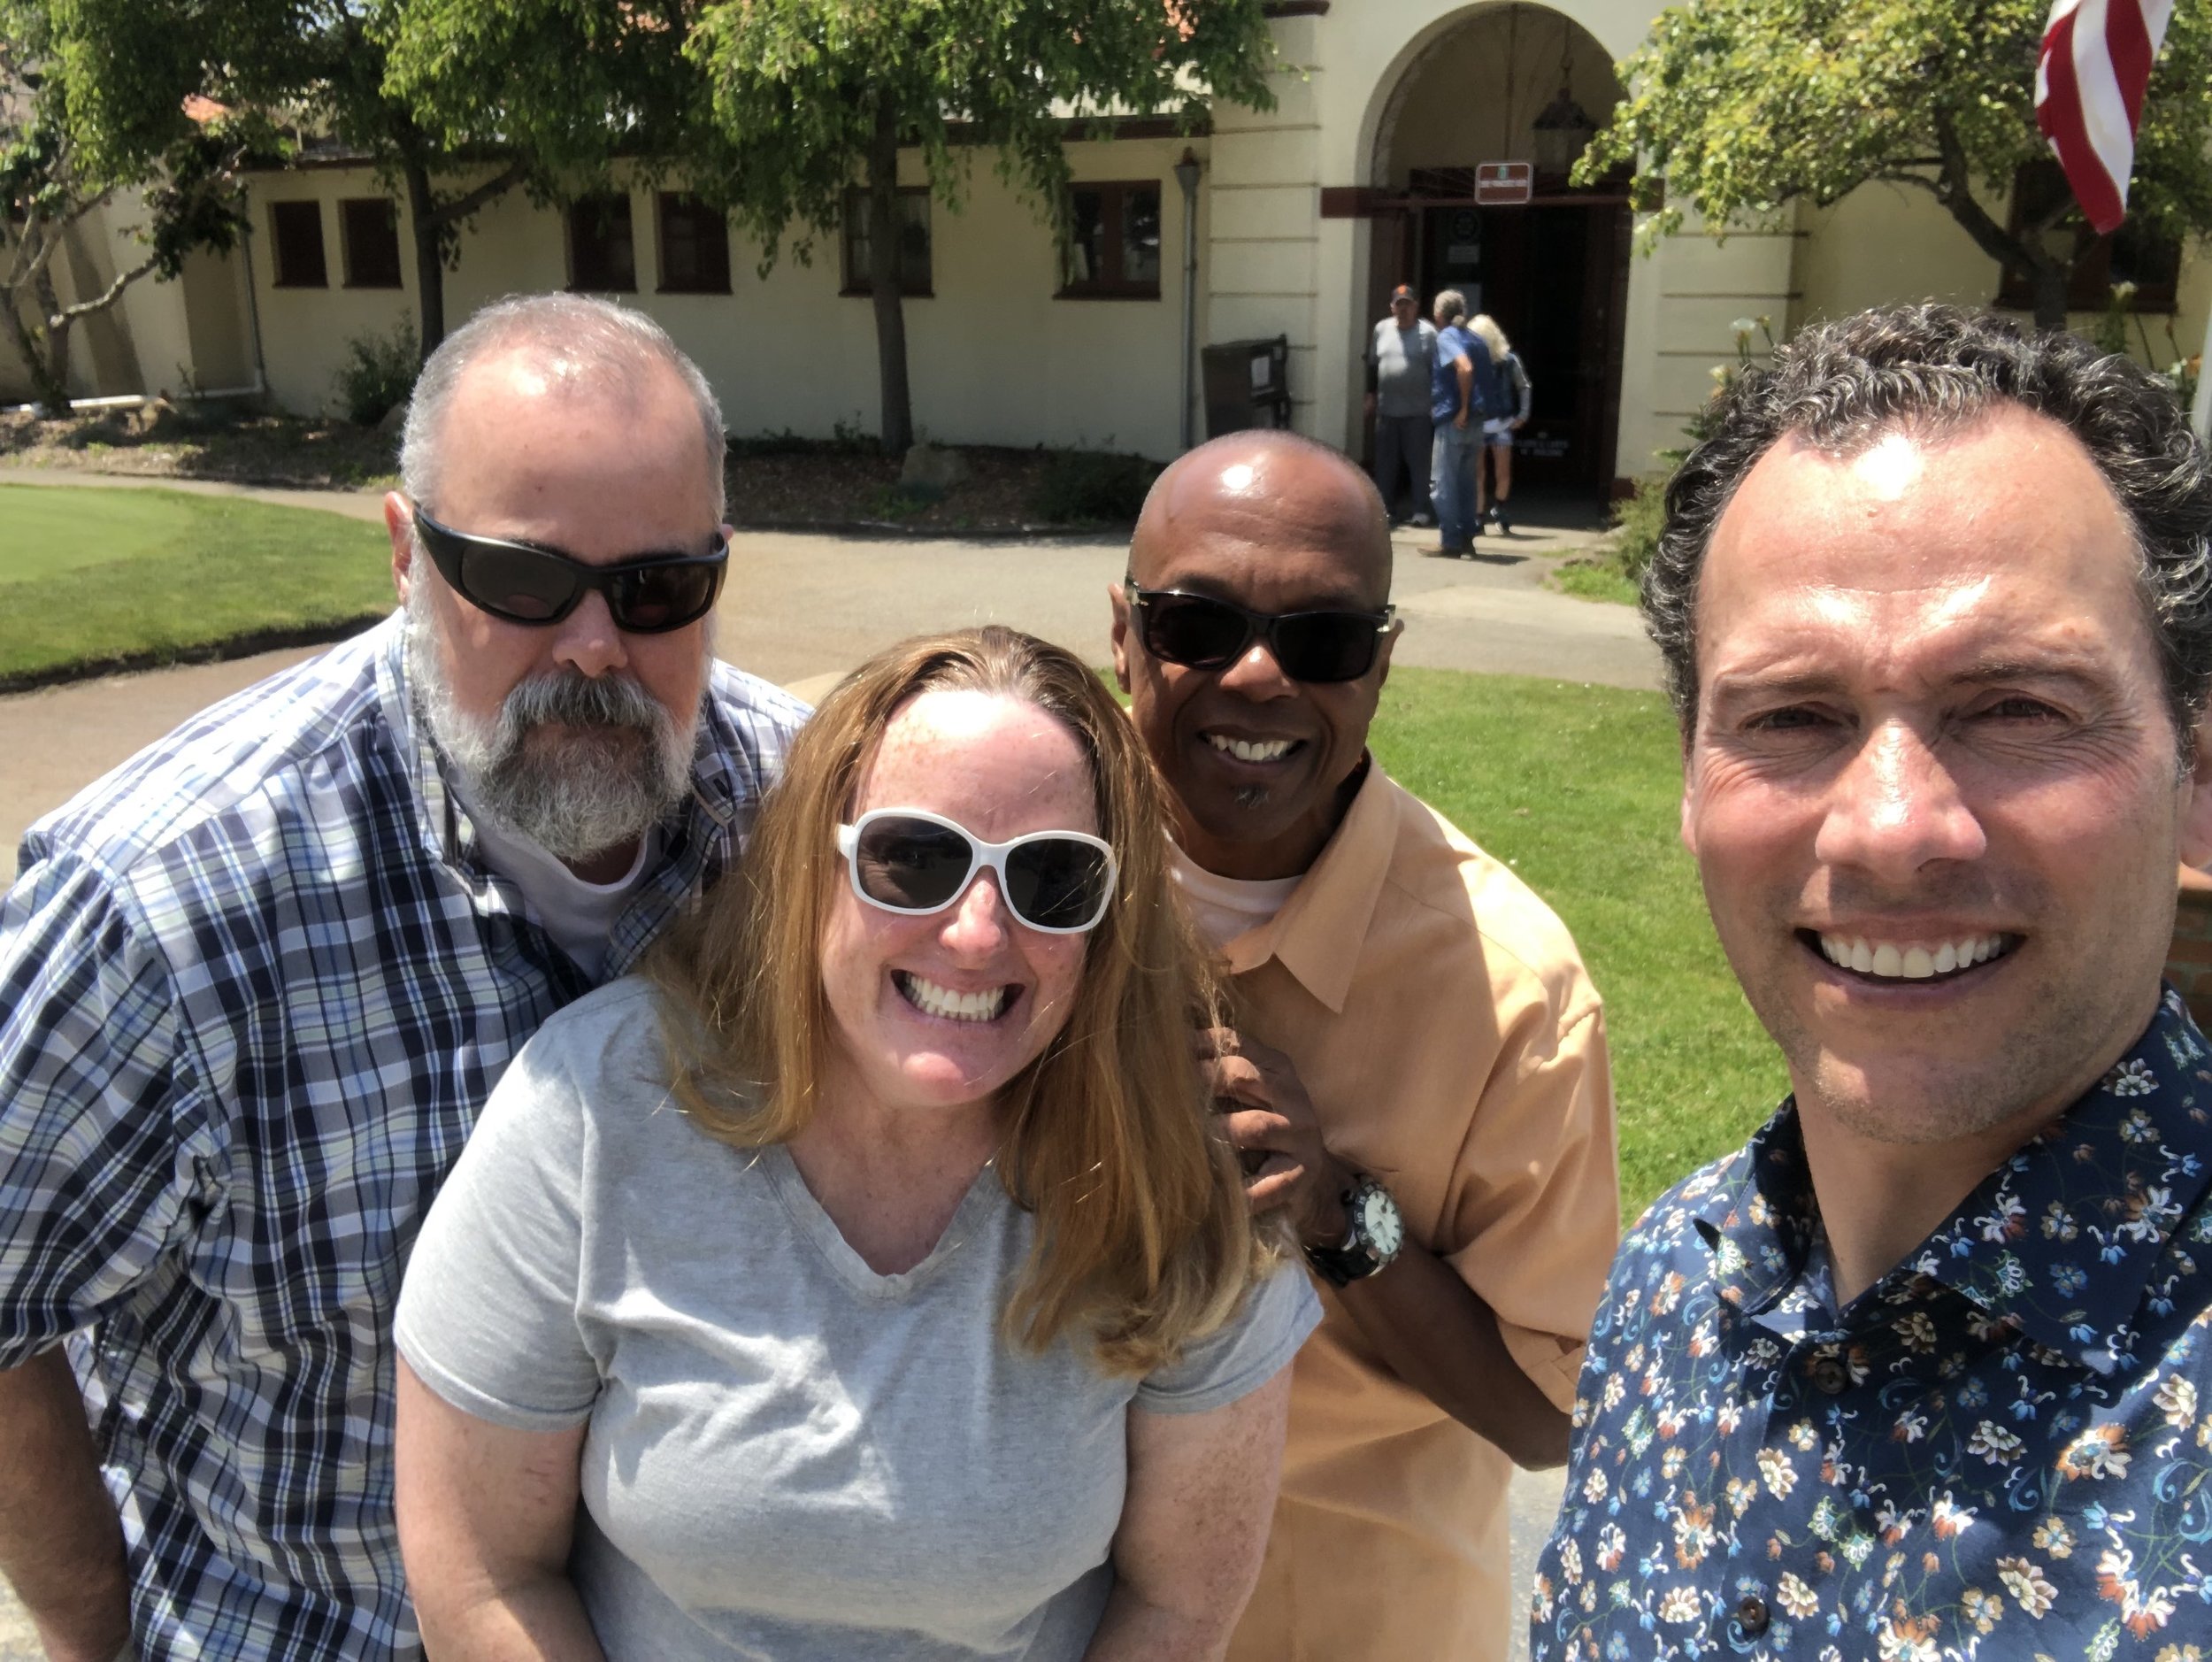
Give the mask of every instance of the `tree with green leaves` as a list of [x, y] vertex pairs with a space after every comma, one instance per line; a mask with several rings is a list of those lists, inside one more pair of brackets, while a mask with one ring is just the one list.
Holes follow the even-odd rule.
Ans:
[[[493, 193], [519, 185], [541, 205], [563, 201], [605, 186], [618, 160], [664, 172], [694, 133], [706, 104], [703, 76], [684, 54], [697, 0], [377, 0], [366, 21], [378, 69], [375, 91], [418, 227], [431, 223], [449, 261], [461, 223]], [[439, 199], [431, 191], [430, 173], [441, 161], [499, 157], [502, 169], [474, 191]], [[425, 356], [442, 335], [442, 314], [434, 322], [426, 311], [422, 334]]]
[[[88, 116], [94, 100], [82, 56], [55, 26], [57, 7], [38, 0], [0, 0], [0, 309], [42, 411], [66, 414], [73, 335], [76, 325], [116, 305], [131, 285], [150, 275], [174, 278], [193, 249], [228, 250], [238, 234], [242, 171], [272, 153], [275, 135], [249, 115], [185, 102], [159, 81], [160, 42], [115, 42], [111, 59], [140, 81], [127, 121], [106, 125]], [[140, 215], [127, 231], [134, 246], [105, 284], [65, 300], [57, 272], [72, 238], [103, 224], [95, 215], [134, 190]]]
[[[1764, 215], [1799, 197], [1824, 206], [1873, 181], [1930, 193], [1985, 253], [2032, 283], [2038, 326], [2063, 327], [2070, 274], [2098, 241], [2069, 194], [2016, 231], [2003, 209], [2022, 167], [2050, 155], [2033, 119], [2034, 70], [2049, 0], [1697, 0], [1663, 11], [1643, 47], [1621, 67], [1631, 93], [1578, 165], [1577, 181], [1589, 182], [1632, 160], [1642, 189], [1666, 196], [1655, 231], [1676, 229], [1686, 203], [1715, 227]], [[2128, 212], [2152, 237], [2176, 242], [2212, 233], [2212, 6], [2176, 5], [2142, 112]]]
[[445, 335], [444, 274], [458, 262], [462, 233], [480, 211], [518, 187], [546, 201], [600, 173], [617, 152], [667, 144], [677, 126], [669, 112], [702, 97], [699, 73], [680, 58], [687, 0], [37, 0], [82, 92], [73, 106], [73, 128], [94, 143], [139, 132], [153, 110], [173, 110], [189, 96], [334, 141], [362, 156], [387, 192], [407, 204], [418, 299], [419, 350], [426, 358]]
[[1267, 78], [1274, 55], [1260, 0], [712, 0], [699, 12], [686, 51], [706, 71], [710, 119], [690, 163], [702, 192], [729, 205], [772, 263], [787, 235], [804, 258], [817, 234], [833, 234], [856, 180], [864, 188], [870, 283], [878, 335], [883, 449], [902, 453], [913, 440], [895, 208], [900, 149], [915, 147], [937, 198], [956, 207], [974, 155], [993, 151], [1001, 175], [1037, 204], [1065, 245], [1069, 170], [1062, 143], [1071, 112], [1170, 112], [1194, 124], [1212, 100], [1271, 108]]

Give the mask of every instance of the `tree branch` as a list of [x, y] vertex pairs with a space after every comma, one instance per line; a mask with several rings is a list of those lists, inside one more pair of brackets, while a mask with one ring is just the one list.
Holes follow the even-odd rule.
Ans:
[[1939, 201], [1984, 251], [2002, 265], [2033, 267], [2039, 254], [2046, 262], [2049, 258], [2039, 249], [2010, 235], [1983, 208], [1971, 192], [1970, 172], [1962, 143], [1947, 115], [1939, 112], [1933, 117], [1939, 154], [1940, 179], [1934, 191]]
[[112, 305], [130, 284], [151, 272], [157, 262], [158, 255], [150, 252], [137, 265], [119, 272], [106, 289], [98, 296], [58, 309], [45, 320], [49, 331], [67, 327], [76, 320]]
[[427, 216], [429, 224], [435, 229], [462, 221], [487, 204], [523, 181], [527, 175], [526, 166], [518, 160], [511, 162], [498, 174], [466, 193], [440, 204]]

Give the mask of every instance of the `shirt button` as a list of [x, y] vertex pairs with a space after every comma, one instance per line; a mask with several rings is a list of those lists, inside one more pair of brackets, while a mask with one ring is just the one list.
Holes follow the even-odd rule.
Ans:
[[1840, 1394], [1849, 1383], [1848, 1369], [1839, 1357], [1831, 1354], [1819, 1357], [1811, 1366], [1810, 1375], [1815, 1387], [1825, 1395], [1833, 1396]]
[[1735, 1612], [1737, 1625], [1747, 1636], [1755, 1638], [1764, 1634], [1770, 1625], [1770, 1614], [1767, 1603], [1757, 1595], [1747, 1595], [1738, 1604]]

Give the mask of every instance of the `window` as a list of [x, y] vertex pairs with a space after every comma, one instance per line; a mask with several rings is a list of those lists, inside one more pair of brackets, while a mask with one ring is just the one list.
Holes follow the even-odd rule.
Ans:
[[270, 211], [276, 287], [327, 287], [327, 279], [319, 201], [273, 202]]
[[[906, 296], [928, 296], [933, 294], [928, 189], [925, 187], [901, 188], [895, 196], [901, 290]], [[867, 195], [858, 188], [847, 191], [844, 210], [844, 295], [872, 294]]]
[[[2177, 242], [2152, 238], [2131, 218], [2111, 235], [2097, 239], [2073, 268], [2067, 298], [2070, 311], [2101, 312], [2108, 304], [2111, 287], [2124, 281], [2135, 282], [2134, 312], [2174, 312], [2180, 250]], [[2023, 167], [2016, 178], [2008, 229], [2016, 236], [2069, 197], [2069, 188], [2055, 160], [2037, 160]], [[2018, 309], [2032, 309], [2034, 302], [2033, 282], [2025, 273], [2004, 270], [1996, 304]], [[2071, 248], [2071, 227], [2048, 239], [2062, 260]]]
[[396, 289], [402, 287], [402, 268], [396, 204], [388, 197], [345, 199], [339, 204], [342, 250], [347, 288]]
[[726, 224], [722, 214], [687, 193], [659, 192], [657, 198], [660, 291], [676, 293], [727, 294], [731, 291], [729, 248]]
[[636, 285], [631, 201], [626, 193], [584, 196], [571, 205], [567, 216], [571, 290], [599, 293], [634, 292]]
[[1158, 181], [1080, 183], [1071, 187], [1072, 223], [1069, 272], [1060, 293], [1063, 297], [1158, 298], [1160, 294], [1161, 191]]

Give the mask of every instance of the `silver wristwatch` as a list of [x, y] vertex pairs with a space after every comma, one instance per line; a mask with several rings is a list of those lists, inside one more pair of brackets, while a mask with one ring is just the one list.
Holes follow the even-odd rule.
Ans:
[[1333, 1247], [1307, 1246], [1304, 1254], [1317, 1273], [1339, 1289], [1381, 1270], [1394, 1261], [1403, 1243], [1404, 1231], [1399, 1207], [1386, 1188], [1371, 1177], [1361, 1175], [1341, 1197], [1348, 1217], [1348, 1236], [1342, 1244]]

